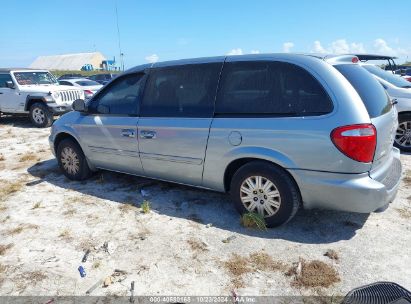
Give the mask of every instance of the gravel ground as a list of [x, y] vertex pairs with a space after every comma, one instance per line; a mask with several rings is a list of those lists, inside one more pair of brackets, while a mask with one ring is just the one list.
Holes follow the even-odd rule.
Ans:
[[[280, 228], [261, 231], [242, 227], [239, 218], [226, 195], [109, 172], [101, 172], [84, 182], [71, 182], [59, 172], [56, 160], [49, 151], [47, 137], [50, 129], [35, 129], [23, 118], [1, 118], [0, 126], [0, 295], [83, 295], [95, 283], [113, 274], [114, 269], [124, 270], [128, 274], [114, 273], [112, 283], [107, 287], [98, 286], [91, 295], [129, 295], [130, 281], [135, 281], [135, 295], [230, 295], [233, 290], [239, 295], [344, 295], [354, 287], [378, 281], [394, 281], [411, 290], [411, 170], [411, 155], [402, 155], [405, 176], [396, 199], [385, 212], [368, 215], [316, 210], [308, 211], [300, 210], [292, 222]], [[150, 205], [150, 212], [144, 214], [140, 207], [145, 199]], [[87, 276], [81, 279], [77, 268], [84, 265]], [[82, 258], [86, 250], [90, 250], [88, 261], [81, 263]], [[142, 197], [142, 188], [149, 196]], [[232, 236], [229, 241], [222, 241]]]

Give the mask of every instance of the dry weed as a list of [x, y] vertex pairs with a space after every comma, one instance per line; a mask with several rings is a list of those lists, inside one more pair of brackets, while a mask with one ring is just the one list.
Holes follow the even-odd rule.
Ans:
[[21, 224], [17, 227], [6, 231], [5, 235], [12, 236], [19, 234], [26, 230], [35, 229], [35, 230], [39, 229], [39, 227], [38, 225], [30, 224]]
[[405, 208], [406, 207], [402, 208], [397, 208], [396, 210], [399, 214], [401, 218], [407, 219], [411, 219], [411, 210], [409, 208]]
[[326, 256], [331, 259], [334, 260], [338, 261], [339, 260], [339, 256], [337, 252], [336, 251], [332, 249], [329, 249], [325, 252], [324, 256]]
[[35, 161], [39, 161], [40, 159], [37, 155], [31, 152], [29, 152], [24, 154], [19, 158], [19, 162]]
[[14, 246], [14, 244], [10, 243], [11, 244], [3, 245], [0, 244], [0, 256], [6, 255], [5, 254], [6, 252]]
[[24, 186], [25, 181], [19, 180], [12, 182], [5, 180], [1, 179], [0, 182], [0, 183], [2, 186], [0, 188], [0, 201], [5, 201], [7, 197], [21, 190]]

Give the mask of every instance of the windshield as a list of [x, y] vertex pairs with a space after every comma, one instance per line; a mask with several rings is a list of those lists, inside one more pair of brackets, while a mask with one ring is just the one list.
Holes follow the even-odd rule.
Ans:
[[376, 66], [370, 65], [363, 65], [362, 67], [369, 71], [371, 73], [379, 77], [395, 86], [402, 88], [411, 88], [411, 86], [409, 82], [403, 78], [397, 75], [395, 75], [390, 72], [388, 72]]
[[56, 79], [51, 73], [47, 72], [13, 72], [14, 76], [19, 85], [42, 85], [57, 84], [57, 80]]
[[81, 86], [98, 86], [96, 85], [100, 86], [101, 84], [97, 82], [90, 80], [85, 80], [83, 81], [76, 81], [76, 85], [77, 84]]

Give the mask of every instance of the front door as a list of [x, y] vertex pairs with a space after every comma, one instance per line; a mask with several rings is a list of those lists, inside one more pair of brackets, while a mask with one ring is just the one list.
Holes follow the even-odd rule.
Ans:
[[116, 171], [135, 174], [142, 174], [142, 167], [139, 157], [137, 132], [139, 105], [140, 89], [145, 77], [143, 73], [138, 73], [120, 77], [115, 81], [95, 96], [88, 105], [88, 113], [85, 115], [81, 115], [74, 127], [79, 135], [82, 143], [88, 150], [87, 156], [96, 167]]
[[7, 87], [6, 82], [13, 81], [9, 73], [0, 74], [0, 111], [5, 113], [9, 112], [10, 113], [20, 113], [24, 112], [24, 100], [20, 96], [18, 90], [14, 88], [12, 89]]
[[153, 69], [150, 72], [141, 106], [141, 116], [138, 124], [140, 156], [143, 166], [146, 176], [193, 185], [201, 185], [204, 161], [210, 126], [212, 121], [217, 84], [223, 61], [214, 63], [182, 65]]

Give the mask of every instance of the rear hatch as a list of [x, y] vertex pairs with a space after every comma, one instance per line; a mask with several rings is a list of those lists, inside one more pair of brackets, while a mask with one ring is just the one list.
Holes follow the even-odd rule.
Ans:
[[369, 114], [372, 123], [375, 127], [377, 131], [377, 143], [371, 170], [373, 172], [377, 171], [379, 168], [387, 166], [391, 162], [393, 157], [392, 150], [395, 135], [398, 123], [396, 110], [391, 101], [388, 95], [380, 83], [367, 71], [358, 64], [341, 64], [333, 66], [349, 81], [359, 94]]

